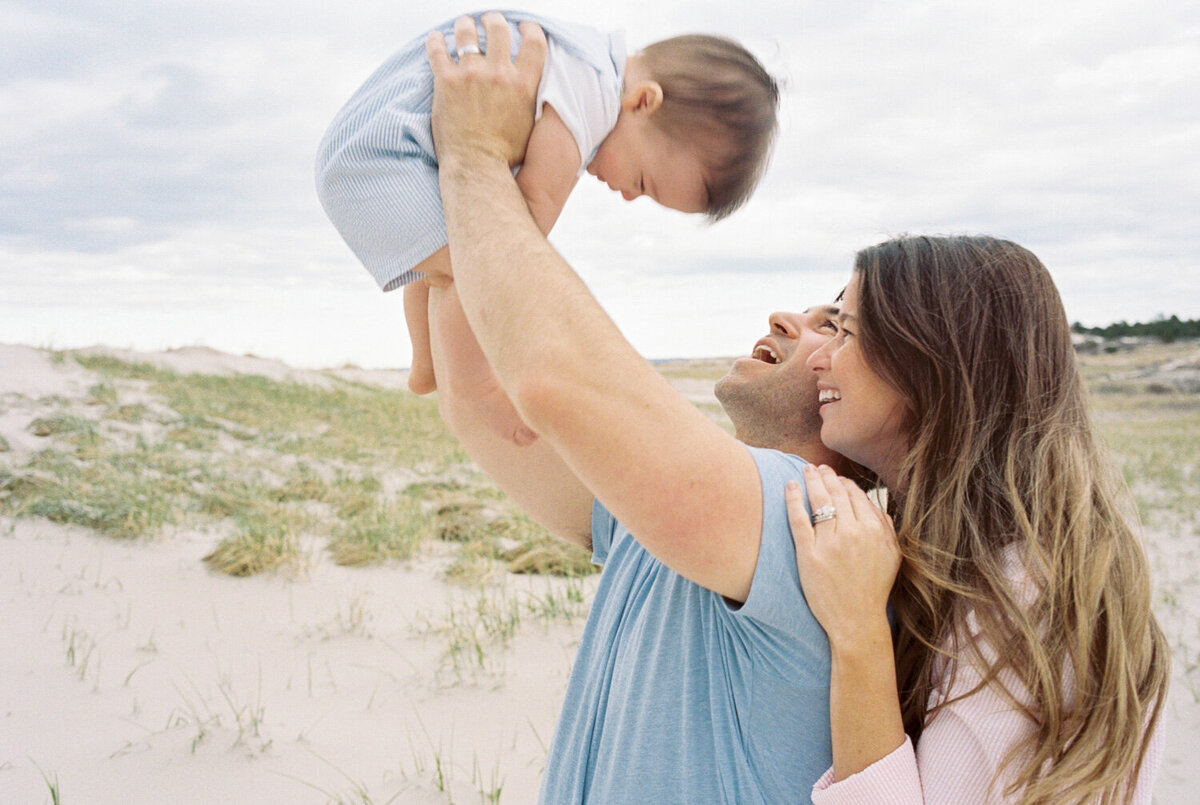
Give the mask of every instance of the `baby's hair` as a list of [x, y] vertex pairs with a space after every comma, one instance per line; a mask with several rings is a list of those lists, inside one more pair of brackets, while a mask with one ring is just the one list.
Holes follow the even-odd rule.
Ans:
[[666, 134], [696, 145], [707, 170], [708, 196], [707, 214], [713, 222], [728, 216], [749, 198], [766, 166], [777, 130], [778, 84], [758, 60], [737, 42], [723, 37], [694, 34], [674, 37], [646, 46], [641, 52], [650, 75], [663, 89], [663, 103], [653, 118]]

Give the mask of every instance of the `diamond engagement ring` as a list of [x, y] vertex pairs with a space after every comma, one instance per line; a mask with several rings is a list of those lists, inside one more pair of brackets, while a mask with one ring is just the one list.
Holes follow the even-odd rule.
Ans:
[[832, 506], [823, 506], [813, 512], [811, 519], [813, 525], [836, 518], [836, 509]]
[[471, 43], [463, 46], [456, 49], [456, 57], [460, 60], [466, 55], [482, 55], [482, 51], [478, 44]]

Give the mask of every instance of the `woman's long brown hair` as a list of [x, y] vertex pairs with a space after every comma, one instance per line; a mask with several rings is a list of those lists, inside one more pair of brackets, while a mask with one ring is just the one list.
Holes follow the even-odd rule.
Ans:
[[[1005, 796], [1024, 803], [1120, 802], [1128, 799], [1166, 695], [1170, 651], [1151, 610], [1151, 582], [1131, 498], [1093, 427], [1061, 300], [1046, 268], [1031, 252], [1011, 242], [985, 237], [904, 237], [863, 250], [858, 256], [860, 344], [871, 367], [907, 399], [911, 417], [910, 443], [891, 502], [905, 559], [897, 587], [897, 672], [906, 731], [917, 737], [939, 708], [931, 698], [946, 656], [982, 669], [984, 685], [996, 685], [1035, 725], [1029, 738], [1013, 750], [997, 778]], [[1035, 584], [1029, 597], [1014, 588], [1004, 555], [1015, 550]], [[1002, 684], [1000, 671], [1028, 690], [1027, 706]], [[964, 629], [965, 613], [974, 610], [978, 634]]]

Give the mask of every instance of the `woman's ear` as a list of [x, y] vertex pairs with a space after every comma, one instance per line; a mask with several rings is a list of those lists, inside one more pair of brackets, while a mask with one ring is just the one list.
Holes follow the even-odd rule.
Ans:
[[621, 108], [623, 112], [639, 112], [654, 113], [661, 107], [663, 99], [663, 90], [658, 82], [651, 80], [641, 80], [628, 89], [622, 97]]

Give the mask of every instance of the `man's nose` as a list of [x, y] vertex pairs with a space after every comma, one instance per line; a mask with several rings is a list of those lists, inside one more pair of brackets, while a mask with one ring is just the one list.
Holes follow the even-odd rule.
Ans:
[[798, 318], [798, 314], [777, 311], [770, 314], [769, 319], [769, 327], [771, 332], [791, 338], [798, 338], [799, 327], [795, 319]]

